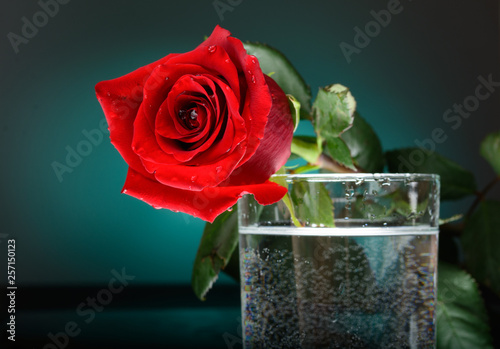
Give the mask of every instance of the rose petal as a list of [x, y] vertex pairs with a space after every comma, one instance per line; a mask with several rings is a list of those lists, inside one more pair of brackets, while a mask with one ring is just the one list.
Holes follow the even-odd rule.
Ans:
[[287, 98], [285, 94], [272, 78], [266, 77], [267, 81], [273, 100], [273, 104], [265, 130], [265, 134], [258, 148], [253, 156], [234, 173], [228, 178], [227, 182], [221, 185], [238, 185], [246, 183], [257, 183], [265, 181], [285, 164], [289, 157], [291, 152], [291, 143], [293, 136], [293, 130], [294, 126]]
[[247, 54], [240, 40], [229, 36], [225, 47], [234, 62], [244, 74], [243, 81], [239, 84], [246, 87], [244, 99], [244, 108], [241, 116], [246, 120], [248, 137], [247, 138], [247, 152], [241, 163], [244, 163], [254, 154], [260, 143], [260, 141], [264, 136], [264, 132], [268, 118], [267, 117], [271, 109], [272, 101], [266, 81], [265, 75], [263, 74], [258, 61], [255, 57]]
[[122, 192], [137, 198], [157, 208], [164, 208], [176, 211], [181, 211], [202, 219], [206, 221], [213, 222], [217, 216], [235, 204], [239, 198], [246, 194], [253, 194], [258, 202], [263, 205], [268, 205], [278, 201], [286, 194], [287, 189], [269, 181], [259, 184], [242, 186], [207, 188], [199, 192], [195, 192], [178, 189], [163, 185], [148, 177], [142, 175], [132, 169], [129, 169], [126, 181], [124, 186]]
[[176, 164], [180, 163], [172, 155], [165, 152], [158, 144], [154, 130], [154, 126], [151, 126], [149, 120], [144, 111], [145, 106], [141, 106], [138, 112], [138, 114], [134, 123], [134, 132], [132, 142], [132, 149], [139, 156], [142, 161], [143, 165], [149, 173], [153, 173], [158, 165], [172, 164]]
[[194, 50], [177, 56], [176, 59], [170, 61], [169, 64], [183, 63], [187, 63], [199, 65], [210, 70], [212, 75], [219, 76], [223, 78], [233, 91], [239, 100], [240, 98], [240, 92], [238, 72], [231, 58], [224, 48], [228, 47], [227, 43], [227, 39], [225, 40], [221, 36], [221, 40], [216, 42], [213, 39], [212, 35], [218, 36], [219, 34], [226, 35], [219, 31], [217, 34], [217, 27], [210, 37]]
[[[247, 125], [247, 151], [241, 163], [245, 163], [255, 152], [260, 143], [260, 139], [264, 138], [264, 132], [268, 114], [272, 106], [272, 102], [266, 82], [258, 61], [255, 57], [248, 55], [242, 43], [239, 39], [230, 36], [230, 32], [217, 25], [212, 34], [199, 46], [206, 49], [213, 47], [217, 47], [214, 53], [219, 52], [221, 47], [229, 56], [231, 64], [235, 66], [238, 71], [244, 72], [245, 85], [248, 85], [245, 95], [240, 96], [240, 105], [244, 104], [244, 108], [241, 114]], [[232, 89], [234, 83], [229, 83]], [[244, 84], [237, 82], [241, 86]]]
[[[195, 142], [201, 138], [200, 133], [206, 132], [211, 125], [209, 116], [215, 115], [216, 108], [210, 95], [216, 93], [213, 92], [209, 95], [207, 90], [211, 91], [216, 89], [215, 84], [209, 79], [204, 76], [204, 80], [194, 83], [193, 92], [185, 89], [189, 86], [184, 87], [182, 83], [178, 83], [173, 87], [168, 96], [161, 106], [156, 119], [156, 132], [167, 138], [171, 138], [180, 139], [186, 142]], [[198, 117], [199, 127], [195, 129], [187, 129], [185, 125], [180, 120], [179, 115], [180, 109], [185, 109], [189, 104], [193, 104], [205, 110]]]
[[238, 165], [245, 152], [245, 147], [238, 146], [222, 160], [225, 161], [209, 164], [205, 164], [196, 166], [180, 165], [166, 165], [156, 164], [155, 177], [162, 184], [185, 190], [193, 190], [198, 191], [206, 187], [216, 186], [227, 179], [232, 172]]
[[[149, 86], [157, 88], [144, 89], [143, 108], [144, 115], [143, 116], [147, 118], [152, 132], [154, 133], [154, 129], [158, 112], [164, 101], [167, 97], [172, 87], [179, 79], [188, 74], [202, 74], [207, 73], [207, 70], [200, 66], [191, 64], [171, 64], [169, 60], [168, 64], [162, 65], [158, 65], [148, 79]], [[140, 138], [134, 137], [134, 142], [140, 142]]]
[[176, 54], [171, 54], [159, 60], [118, 78], [99, 82], [95, 87], [97, 97], [104, 112], [110, 132], [110, 136], [111, 142], [119, 152], [129, 166], [133, 167], [138, 171], [144, 171], [141, 161], [132, 149], [131, 146], [133, 134], [133, 124], [143, 99], [143, 90], [146, 82], [151, 73], [158, 65], [168, 61], [171, 58], [176, 56]]

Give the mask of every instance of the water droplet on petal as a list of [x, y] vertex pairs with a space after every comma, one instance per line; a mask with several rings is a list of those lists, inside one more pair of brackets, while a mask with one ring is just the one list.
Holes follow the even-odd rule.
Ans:
[[230, 59], [228, 57], [226, 60], [225, 58], [225, 63], [230, 63]]
[[107, 95], [109, 98], [111, 96], [110, 92], [108, 92]]
[[231, 212], [232, 210], [233, 212], [233, 207], [230, 207], [230, 209], [229, 207], [227, 211]]
[[124, 194], [127, 193], [127, 189], [123, 189], [123, 192]]
[[169, 78], [170, 77], [165, 77], [165, 80], [168, 80]]
[[194, 175], [192, 176], [191, 177], [191, 181], [194, 182], [196, 182], [194, 181], [198, 178], [196, 177], [198, 176]]
[[222, 171], [222, 166], [217, 166], [216, 168], [216, 172], [219, 173]]
[[214, 45], [210, 45], [209, 47], [208, 45], [208, 52], [212, 53], [216, 52], [217, 48], [218, 47]]

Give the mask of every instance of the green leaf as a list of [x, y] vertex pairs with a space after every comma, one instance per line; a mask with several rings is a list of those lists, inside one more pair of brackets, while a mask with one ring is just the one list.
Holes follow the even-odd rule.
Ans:
[[483, 157], [490, 163], [496, 173], [496, 174], [500, 175], [500, 131], [489, 134], [482, 142], [480, 148], [480, 152]]
[[325, 153], [340, 164], [355, 171], [356, 171], [356, 167], [354, 166], [350, 151], [344, 141], [340, 138], [336, 137], [337, 138], [331, 138], [326, 141], [324, 149]]
[[294, 136], [292, 141], [291, 148], [292, 153], [300, 156], [309, 163], [313, 164], [317, 162], [318, 158], [321, 154], [321, 150], [317, 144], [317, 140], [315, 137], [307, 136]]
[[440, 263], [438, 273], [438, 299], [436, 312], [437, 316], [437, 349], [446, 349], [493, 348], [491, 339], [486, 310], [482, 299], [479, 292], [477, 284], [471, 276], [457, 267], [446, 263]]
[[291, 202], [295, 215], [302, 226], [306, 226], [315, 225], [329, 227], [335, 227], [334, 220], [334, 213], [333, 204], [329, 194], [323, 183], [317, 182], [308, 182], [298, 181], [294, 183], [289, 191]]
[[500, 296], [500, 255], [499, 251], [500, 243], [500, 201], [482, 201], [478, 208], [466, 222], [464, 231], [461, 240], [465, 257], [465, 263], [468, 271], [472, 274], [475, 279], [489, 287]]
[[355, 111], [354, 120], [352, 127], [343, 133], [341, 137], [350, 149], [350, 153], [356, 166], [366, 172], [370, 173], [383, 172], [384, 164], [384, 159], [381, 142], [371, 126]]
[[334, 84], [324, 88], [320, 88], [317, 96], [313, 104], [313, 111], [314, 125], [316, 133], [321, 140], [328, 140], [339, 136], [352, 125], [354, 117], [354, 112], [356, 107], [356, 103], [348, 88], [339, 84]]
[[300, 119], [300, 103], [295, 97], [291, 95], [287, 95], [289, 102], [290, 112], [291, 110], [293, 120], [294, 120], [294, 132], [296, 131], [299, 125]]
[[229, 262], [230, 258], [238, 243], [237, 210], [235, 205], [232, 211], [227, 211], [218, 216], [213, 223], [207, 223], [202, 236], [194, 264], [192, 276], [192, 287], [196, 295], [200, 300], [204, 300], [207, 293], [217, 279], [219, 273]]
[[273, 73], [272, 77], [286, 94], [292, 95], [301, 103], [301, 119], [309, 119], [311, 110], [311, 93], [310, 88], [298, 72], [284, 55], [274, 48], [265, 44], [252, 42], [246, 42], [244, 46], [248, 54], [256, 56], [259, 61], [262, 71], [266, 74]]
[[441, 200], [454, 200], [476, 193], [476, 187], [475, 180], [472, 173], [466, 170], [454, 162], [434, 152], [425, 151], [419, 148], [407, 148], [387, 152], [386, 156], [389, 172], [414, 173], [434, 173], [440, 175], [441, 187]]

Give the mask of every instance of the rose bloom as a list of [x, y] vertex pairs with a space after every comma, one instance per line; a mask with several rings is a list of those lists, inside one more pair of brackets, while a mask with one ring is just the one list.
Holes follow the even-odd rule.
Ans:
[[127, 177], [122, 192], [142, 200], [156, 208], [165, 208], [176, 211], [181, 211], [211, 222], [220, 214], [234, 205], [241, 196], [248, 193], [253, 194], [259, 203], [265, 205], [279, 201], [285, 194], [287, 189], [268, 180], [289, 158], [293, 129], [293, 123], [287, 97], [273, 79], [262, 73], [257, 57], [247, 54], [241, 41], [231, 36], [227, 30], [217, 26], [209, 37], [193, 51], [180, 54], [170, 54], [159, 60], [116, 79], [101, 82], [96, 85], [96, 93], [108, 122], [111, 141], [129, 166]]

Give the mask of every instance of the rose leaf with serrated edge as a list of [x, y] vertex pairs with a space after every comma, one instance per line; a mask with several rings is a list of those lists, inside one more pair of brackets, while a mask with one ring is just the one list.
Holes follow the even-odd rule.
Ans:
[[337, 137], [338, 138], [331, 138], [325, 142], [324, 152], [334, 160], [343, 166], [356, 171], [356, 167], [354, 165], [349, 148], [342, 139]]
[[192, 278], [192, 287], [196, 295], [200, 300], [204, 300], [207, 293], [217, 279], [219, 273], [228, 263], [230, 258], [238, 243], [237, 209], [235, 205], [232, 211], [227, 211], [218, 216], [213, 223], [206, 223], [205, 227], [194, 263]]
[[493, 348], [491, 340], [486, 309], [477, 284], [469, 274], [457, 267], [451, 264], [440, 262], [438, 273], [438, 288], [436, 314], [437, 328], [436, 336], [438, 349], [477, 348]]
[[313, 118], [315, 131], [320, 141], [327, 141], [332, 138], [338, 137], [352, 125], [354, 118], [354, 112], [356, 108], [356, 103], [348, 88], [339, 84], [335, 84], [319, 89], [318, 94], [313, 104]]

